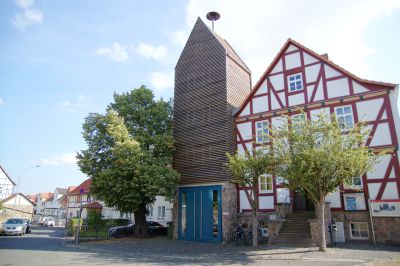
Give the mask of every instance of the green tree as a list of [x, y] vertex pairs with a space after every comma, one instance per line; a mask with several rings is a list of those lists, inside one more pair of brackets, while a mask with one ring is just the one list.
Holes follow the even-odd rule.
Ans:
[[102, 200], [109, 206], [114, 206], [118, 211], [135, 214], [135, 229], [137, 234], [147, 236], [146, 211], [146, 205], [153, 203], [157, 195], [166, 196], [169, 200], [174, 196], [175, 186], [179, 179], [179, 175], [171, 167], [173, 147], [172, 134], [172, 115], [170, 103], [162, 100], [155, 101], [154, 96], [150, 90], [143, 86], [123, 95], [114, 94], [114, 103], [110, 104], [105, 115], [94, 113], [89, 114], [83, 125], [83, 136], [89, 148], [78, 153], [77, 157], [79, 166], [82, 171], [93, 178], [91, 189], [96, 198]]
[[259, 177], [264, 174], [273, 172], [275, 168], [273, 157], [268, 151], [262, 150], [257, 151], [253, 149], [253, 156], [247, 153], [245, 157], [237, 154], [232, 156], [227, 152], [228, 162], [228, 168], [234, 177], [233, 182], [238, 184], [241, 188], [251, 188], [249, 189], [244, 189], [245, 194], [250, 204], [252, 212], [252, 229], [253, 239], [252, 243], [253, 247], [258, 247], [258, 221], [259, 197], [258, 193]]
[[284, 179], [288, 187], [293, 189], [299, 188], [305, 191], [313, 202], [316, 209], [316, 215], [319, 221], [319, 232], [320, 236], [318, 245], [321, 251], [326, 251], [326, 244], [324, 210], [325, 200], [328, 194], [333, 192], [338, 189], [339, 185], [351, 183], [352, 177], [362, 176], [367, 171], [371, 170], [377, 159], [377, 158], [364, 144], [369, 132], [366, 129], [364, 124], [359, 123], [350, 128], [346, 128], [344, 123], [339, 123], [336, 118], [323, 115], [319, 115], [316, 119], [311, 122], [305, 119], [298, 119], [296, 120], [286, 119], [286, 125], [272, 132], [273, 136], [273, 143], [274, 157], [277, 162], [276, 174]]

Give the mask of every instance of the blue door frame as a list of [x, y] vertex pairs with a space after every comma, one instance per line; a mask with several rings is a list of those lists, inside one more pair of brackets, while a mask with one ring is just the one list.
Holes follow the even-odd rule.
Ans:
[[222, 242], [222, 223], [221, 188], [220, 184], [215, 186], [211, 186], [189, 187], [179, 188], [178, 193], [179, 210], [178, 213], [178, 239], [201, 242]]

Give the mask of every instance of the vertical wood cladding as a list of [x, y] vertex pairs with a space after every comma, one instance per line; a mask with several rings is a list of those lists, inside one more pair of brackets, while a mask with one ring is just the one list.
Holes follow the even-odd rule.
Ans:
[[[244, 65], [237, 55], [232, 56], [235, 60], [228, 57], [232, 50], [227, 49], [227, 43], [209, 29], [199, 18], [192, 31], [175, 68], [174, 115], [174, 135], [176, 150], [174, 157], [174, 167], [181, 175], [181, 184], [226, 181], [232, 179], [225, 167], [226, 159], [226, 152], [233, 152], [232, 145], [236, 140], [235, 130], [232, 113], [233, 108], [237, 108], [250, 90], [249, 72], [240, 67], [237, 62]], [[244, 75], [248, 79], [240, 80]]]

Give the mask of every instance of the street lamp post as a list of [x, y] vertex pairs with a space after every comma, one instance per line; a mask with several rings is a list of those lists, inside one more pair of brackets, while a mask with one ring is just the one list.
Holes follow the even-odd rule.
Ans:
[[20, 180], [22, 175], [27, 171], [30, 169], [40, 167], [40, 165], [36, 165], [28, 167], [21, 171], [21, 172], [18, 179], [16, 192], [15, 195], [14, 202], [13, 213], [12, 217], [14, 217], [15, 213], [16, 205], [16, 201], [18, 196]]

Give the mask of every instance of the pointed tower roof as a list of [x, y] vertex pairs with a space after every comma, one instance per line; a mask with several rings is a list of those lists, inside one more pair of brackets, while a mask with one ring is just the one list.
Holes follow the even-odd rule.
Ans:
[[[205, 28], [210, 35], [210, 36], [214, 37], [221, 46], [225, 51], [227, 56], [230, 58], [243, 69], [250, 74], [251, 74], [251, 70], [249, 68], [240, 57], [226, 40], [220, 36], [203, 22], [203, 21], [199, 16], [191, 32], [183, 50], [188, 49], [188, 46], [192, 45], [191, 40], [191, 36], [203, 31], [204, 31]], [[178, 60], [178, 64], [181, 59], [181, 56], [180, 58]], [[183, 51], [181, 55], [182, 56], [184, 53]]]

